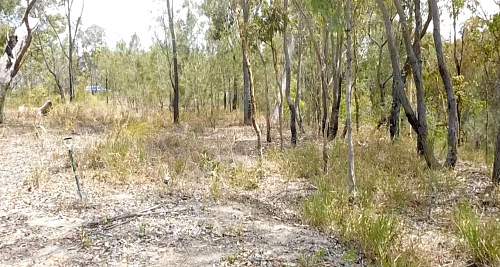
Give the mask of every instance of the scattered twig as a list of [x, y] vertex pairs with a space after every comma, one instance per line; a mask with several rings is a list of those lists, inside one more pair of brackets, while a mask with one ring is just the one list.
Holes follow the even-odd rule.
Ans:
[[[162, 203], [138, 212], [119, 215], [111, 218], [106, 218], [100, 219], [96, 221], [87, 223], [83, 227], [91, 228], [95, 228], [102, 225], [108, 225], [103, 229], [108, 230], [127, 223], [131, 221], [126, 219], [133, 218], [164, 214], [168, 213], [179, 212], [184, 211], [190, 208], [185, 208], [173, 210], [164, 211], [160, 212], [152, 212], [155, 210], [164, 207], [165, 203]], [[123, 220], [125, 221], [113, 224], [112, 223], [117, 221], [121, 221]]]

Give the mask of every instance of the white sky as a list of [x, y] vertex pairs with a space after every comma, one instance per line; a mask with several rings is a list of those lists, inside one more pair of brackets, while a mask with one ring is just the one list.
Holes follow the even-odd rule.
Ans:
[[[85, 1], [85, 7], [83, 17], [84, 26], [87, 27], [95, 24], [104, 28], [106, 33], [106, 40], [109, 46], [114, 47], [118, 41], [123, 40], [127, 42], [134, 33], [138, 34], [141, 40], [141, 44], [145, 49], [153, 43], [154, 33], [159, 30], [157, 19], [161, 13], [166, 7], [165, 0], [76, 0], [79, 1]], [[479, 0], [484, 11], [489, 15], [491, 15], [499, 12], [498, 5], [495, 4], [495, 0]], [[442, 14], [441, 18], [442, 22], [442, 30], [443, 38], [449, 39], [451, 32], [451, 21], [448, 14]], [[172, 0], [174, 3], [174, 9], [178, 18], [184, 15], [182, 13], [178, 13], [185, 0]], [[459, 20], [464, 21], [470, 16], [470, 12], [464, 12]], [[448, 1], [440, 0], [441, 5]], [[202, 0], [193, 1], [200, 3]]]
[[[159, 25], [157, 19], [166, 8], [166, 0], [76, 0], [79, 1], [85, 1], [85, 5], [84, 9], [83, 18], [84, 27], [88, 27], [95, 24], [104, 28], [106, 35], [106, 40], [109, 46], [114, 47], [117, 42], [121, 40], [128, 42], [133, 34], [137, 33], [140, 38], [142, 47], [149, 47], [153, 42], [155, 35], [155, 31], [159, 31]], [[176, 11], [175, 16], [183, 15], [178, 13], [182, 6], [184, 0], [172, 0]], [[198, 2], [201, 0], [195, 0]]]

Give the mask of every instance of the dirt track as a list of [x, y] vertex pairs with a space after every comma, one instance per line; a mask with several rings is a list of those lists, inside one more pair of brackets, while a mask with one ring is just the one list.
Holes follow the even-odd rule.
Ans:
[[[74, 184], [60, 135], [41, 132], [38, 138], [33, 127], [24, 128], [1, 126], [0, 134], [0, 266], [60, 266], [103, 265], [175, 266], [269, 266], [295, 265], [316, 263], [325, 266], [350, 266], [354, 264], [343, 262], [346, 251], [336, 240], [301, 224], [294, 209], [293, 196], [301, 196], [311, 191], [306, 183], [281, 181], [279, 177], [266, 177], [261, 191], [251, 194], [232, 195], [219, 202], [215, 202], [206, 197], [169, 190], [157, 185], [118, 186], [83, 178], [86, 201], [82, 204], [77, 201]], [[77, 151], [95, 140], [98, 136], [75, 136]], [[109, 219], [118, 216], [142, 212], [136, 216], [114, 221]]]

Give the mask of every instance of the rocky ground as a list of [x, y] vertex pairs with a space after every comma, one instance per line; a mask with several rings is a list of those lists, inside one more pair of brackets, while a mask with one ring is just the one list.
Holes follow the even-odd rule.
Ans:
[[[308, 183], [299, 181], [283, 181], [279, 176], [267, 175], [255, 193], [232, 193], [217, 202], [201, 194], [194, 194], [170, 189], [163, 183], [149, 183], [129, 185], [108, 184], [83, 176], [84, 201], [79, 201], [76, 193], [74, 177], [67, 159], [67, 150], [62, 140], [65, 136], [57, 132], [29, 125], [18, 125], [8, 124], [0, 127], [0, 266], [63, 266], [102, 265], [167, 266], [225, 266], [233, 264], [237, 266], [350, 266], [363, 265], [362, 260], [338, 242], [335, 237], [331, 237], [300, 223], [297, 206], [301, 199], [315, 190]], [[100, 137], [95, 134], [73, 134], [77, 154]]]

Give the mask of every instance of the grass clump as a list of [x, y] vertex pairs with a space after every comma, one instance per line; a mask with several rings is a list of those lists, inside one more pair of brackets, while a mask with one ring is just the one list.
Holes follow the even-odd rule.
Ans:
[[328, 230], [333, 230], [347, 242], [351, 243], [363, 251], [366, 257], [372, 260], [377, 264], [383, 266], [417, 266], [422, 265], [421, 261], [411, 249], [404, 249], [401, 245], [401, 232], [400, 223], [396, 216], [390, 214], [382, 215], [378, 214], [375, 209], [366, 207], [361, 207], [350, 202], [347, 192], [342, 190], [336, 191], [326, 190], [321, 187], [319, 192], [313, 196], [305, 203], [303, 212], [307, 222], [318, 227]]
[[[452, 190], [455, 184], [448, 180], [447, 174], [428, 170], [424, 161], [415, 160], [415, 152], [408, 149], [410, 145], [404, 140], [391, 144], [386, 140], [379, 138], [370, 138], [358, 143], [355, 148], [358, 154], [356, 159], [357, 197], [353, 200], [347, 189], [347, 145], [338, 141], [330, 148], [329, 174], [322, 174], [321, 167], [322, 161], [318, 146], [310, 145], [284, 153], [276, 160], [282, 169], [289, 168], [295, 173], [293, 177], [308, 176], [318, 189], [304, 204], [303, 213], [305, 219], [308, 223], [325, 230], [337, 232], [345, 241], [360, 249], [368, 259], [381, 266], [425, 266], [429, 263], [425, 257], [420, 257], [418, 248], [413, 247], [411, 239], [407, 238], [403, 226], [404, 219], [409, 216], [422, 218], [427, 215], [432, 197], [437, 194]], [[301, 173], [303, 165], [308, 175]], [[295, 172], [294, 168], [301, 172]]]
[[500, 266], [500, 223], [498, 219], [491, 219], [481, 220], [480, 217], [469, 204], [460, 204], [457, 208], [454, 215], [454, 221], [457, 234], [472, 257], [473, 262], [478, 265], [487, 266]]
[[306, 145], [293, 149], [288, 150], [284, 153], [282, 152], [274, 151], [269, 154], [270, 159], [277, 162], [280, 168], [280, 171], [289, 179], [310, 179], [321, 174], [322, 170], [322, 159], [321, 152], [315, 144], [306, 144]]
[[159, 131], [154, 125], [147, 122], [126, 122], [113, 130], [106, 138], [103, 142], [98, 144], [86, 154], [86, 166], [93, 169], [103, 170], [107, 171], [110, 176], [116, 178], [119, 182], [123, 182], [136, 175], [142, 174], [149, 169], [148, 165], [156, 162], [152, 154], [147, 145], [152, 137]]
[[243, 164], [239, 164], [234, 167], [230, 167], [229, 169], [225, 171], [225, 176], [229, 178], [229, 183], [233, 186], [247, 191], [254, 190], [258, 189], [260, 180], [262, 180], [264, 174], [262, 168], [254, 167], [248, 168], [242, 165]]

